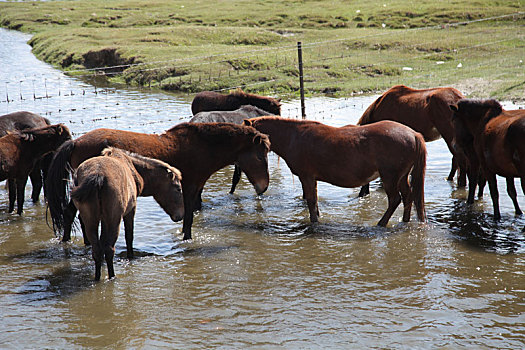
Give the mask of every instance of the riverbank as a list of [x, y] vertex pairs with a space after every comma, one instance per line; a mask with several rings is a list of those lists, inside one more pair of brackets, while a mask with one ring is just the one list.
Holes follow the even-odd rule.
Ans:
[[523, 100], [525, 95], [524, 57], [525, 37], [523, 30], [525, 24], [524, 1], [506, 1], [480, 6], [468, 1], [419, 2], [414, 4], [399, 0], [389, 1], [355, 1], [351, 4], [335, 2], [258, 2], [239, 0], [218, 3], [183, 0], [179, 1], [117, 1], [110, 4], [99, 0], [88, 1], [16, 2], [0, 3], [0, 26], [35, 34], [30, 41], [35, 56], [70, 74], [89, 78], [96, 75], [114, 84], [140, 85], [172, 91], [191, 93], [206, 90], [228, 90], [239, 86], [248, 91], [294, 98], [298, 95], [299, 81], [296, 44], [302, 41], [305, 85], [307, 95], [347, 96], [367, 92], [380, 92], [396, 84], [424, 87], [452, 85], [472, 97], [493, 97], [506, 100]]

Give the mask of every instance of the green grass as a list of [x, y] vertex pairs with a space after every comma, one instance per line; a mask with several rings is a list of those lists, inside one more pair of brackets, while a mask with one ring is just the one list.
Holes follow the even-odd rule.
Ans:
[[[112, 83], [149, 86], [174, 91], [189, 92], [226, 89], [241, 86], [248, 91], [293, 97], [298, 96], [297, 40], [303, 43], [305, 87], [309, 95], [324, 94], [346, 96], [356, 93], [382, 91], [397, 83], [416, 87], [455, 86], [470, 96], [525, 100], [525, 29], [525, 14], [485, 21], [480, 19], [519, 13], [525, 9], [525, 0], [504, 0], [495, 2], [458, 0], [432, 1], [385, 0], [381, 1], [274, 1], [238, 0], [218, 1], [162, 0], [113, 1], [85, 0], [81, 1], [20, 2], [0, 2], [0, 25], [35, 34], [30, 42], [37, 57], [75, 75], [90, 77], [95, 71], [86, 69], [118, 65], [125, 67], [97, 71]], [[465, 25], [450, 25], [467, 21]]]

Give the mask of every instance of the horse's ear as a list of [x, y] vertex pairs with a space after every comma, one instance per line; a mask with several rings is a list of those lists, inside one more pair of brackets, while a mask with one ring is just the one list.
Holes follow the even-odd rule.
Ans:
[[453, 104], [449, 105], [449, 108], [454, 112], [458, 112], [459, 109], [458, 108], [457, 104]]
[[171, 169], [167, 168], [166, 169], [168, 177], [172, 180], [175, 180], [176, 179], [176, 175]]
[[243, 125], [247, 126], [251, 126], [253, 125], [251, 120], [247, 119], [246, 118], [243, 122]]
[[278, 98], [277, 101], [278, 102], [280, 103], [282, 99], [280, 98]]
[[262, 143], [262, 139], [261, 135], [256, 135], [253, 140], [254, 144], [260, 144]]
[[58, 125], [56, 130], [57, 130], [58, 135], [62, 135], [62, 134], [64, 130], [63, 131], [63, 126], [60, 124]]

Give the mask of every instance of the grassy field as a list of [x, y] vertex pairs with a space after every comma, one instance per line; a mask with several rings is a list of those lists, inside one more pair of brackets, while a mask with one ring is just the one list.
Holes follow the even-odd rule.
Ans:
[[347, 96], [358, 93], [383, 91], [396, 83], [414, 87], [455, 86], [470, 96], [520, 100], [525, 98], [525, 0], [479, 1], [462, 0], [422, 1], [391, 0], [323, 1], [222, 0], [216, 1], [193, 0], [119, 1], [82, 0], [84, 1], [0, 2], [0, 26], [35, 34], [30, 42], [36, 56], [71, 74], [91, 78], [94, 74], [115, 84], [141, 85], [190, 93], [205, 90], [226, 90], [239, 86], [248, 91], [291, 97], [298, 96], [297, 42], [302, 41], [305, 87], [308, 95]]

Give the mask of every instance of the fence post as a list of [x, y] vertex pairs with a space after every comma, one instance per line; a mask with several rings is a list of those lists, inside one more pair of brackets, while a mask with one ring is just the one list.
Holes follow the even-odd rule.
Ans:
[[302, 44], [301, 42], [297, 42], [298, 52], [298, 64], [299, 68], [300, 88], [301, 109], [301, 113], [302, 119], [306, 119], [305, 109], [304, 92], [303, 70], [302, 53]]

